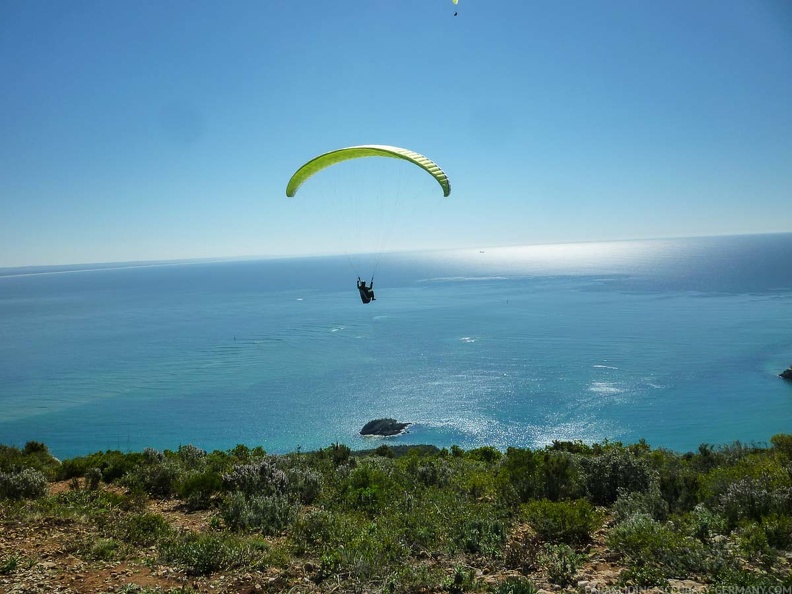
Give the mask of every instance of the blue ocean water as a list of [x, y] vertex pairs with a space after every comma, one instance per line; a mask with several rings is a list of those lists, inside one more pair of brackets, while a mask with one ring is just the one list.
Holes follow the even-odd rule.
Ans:
[[386, 416], [413, 423], [409, 432], [388, 443], [476, 446], [542, 446], [555, 439], [637, 441], [687, 451], [705, 442], [766, 441], [775, 433], [792, 431], [792, 384], [777, 377], [792, 361], [792, 234], [477, 249], [383, 256], [377, 267], [376, 303], [361, 305], [349, 257], [110, 265], [0, 270], [0, 443], [20, 446], [31, 439], [46, 442], [56, 456], [68, 457], [106, 449], [174, 448], [190, 442], [205, 449], [228, 449], [239, 443], [262, 446], [269, 452], [316, 449], [338, 441], [357, 449], [380, 444], [357, 433], [368, 420]]

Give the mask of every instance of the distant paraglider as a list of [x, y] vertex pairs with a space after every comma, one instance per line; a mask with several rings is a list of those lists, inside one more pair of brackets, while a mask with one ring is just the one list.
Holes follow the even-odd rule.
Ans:
[[[453, 4], [456, 5], [458, 4], [458, 0], [452, 0]], [[457, 10], [456, 12], [455, 10], [454, 16], [457, 16], [458, 14]]]

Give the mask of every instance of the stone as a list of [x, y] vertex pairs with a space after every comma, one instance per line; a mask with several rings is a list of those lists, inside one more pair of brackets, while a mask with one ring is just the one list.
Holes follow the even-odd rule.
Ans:
[[364, 425], [364, 426], [360, 431], [360, 435], [393, 436], [401, 433], [412, 423], [402, 423], [390, 418], [383, 418], [370, 421]]

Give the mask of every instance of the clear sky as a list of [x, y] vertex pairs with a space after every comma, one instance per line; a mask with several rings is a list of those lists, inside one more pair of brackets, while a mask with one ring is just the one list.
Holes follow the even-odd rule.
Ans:
[[452, 197], [424, 213], [418, 208], [394, 248], [470, 247], [656, 237], [792, 231], [792, 2], [785, 0], [462, 0], [455, 8], [449, 0], [170, 0], [166, 1], [4, 0], [0, 2], [0, 266], [338, 252], [337, 226], [350, 220], [342, 204], [326, 210], [317, 203], [335, 204], [317, 176], [305, 197], [285, 198], [285, 184], [298, 165], [324, 151], [356, 144], [391, 144], [419, 151], [439, 163], [452, 179]]

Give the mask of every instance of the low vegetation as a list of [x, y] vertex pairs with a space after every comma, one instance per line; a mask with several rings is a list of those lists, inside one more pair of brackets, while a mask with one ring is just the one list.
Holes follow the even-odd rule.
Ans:
[[94, 583], [78, 592], [189, 592], [326, 591], [527, 593], [595, 588], [673, 586], [676, 580], [691, 580], [702, 592], [723, 586], [792, 587], [792, 435], [775, 435], [769, 445], [700, 446], [697, 452], [680, 454], [644, 444], [558, 442], [539, 450], [478, 448], [383, 447], [358, 453], [339, 443], [315, 452], [271, 456], [262, 449], [243, 446], [209, 453], [189, 444], [175, 451], [103, 452], [58, 462], [40, 442], [30, 442], [22, 449], [0, 445], [0, 588], [36, 591], [30, 583], [42, 583], [42, 591], [76, 583]]

